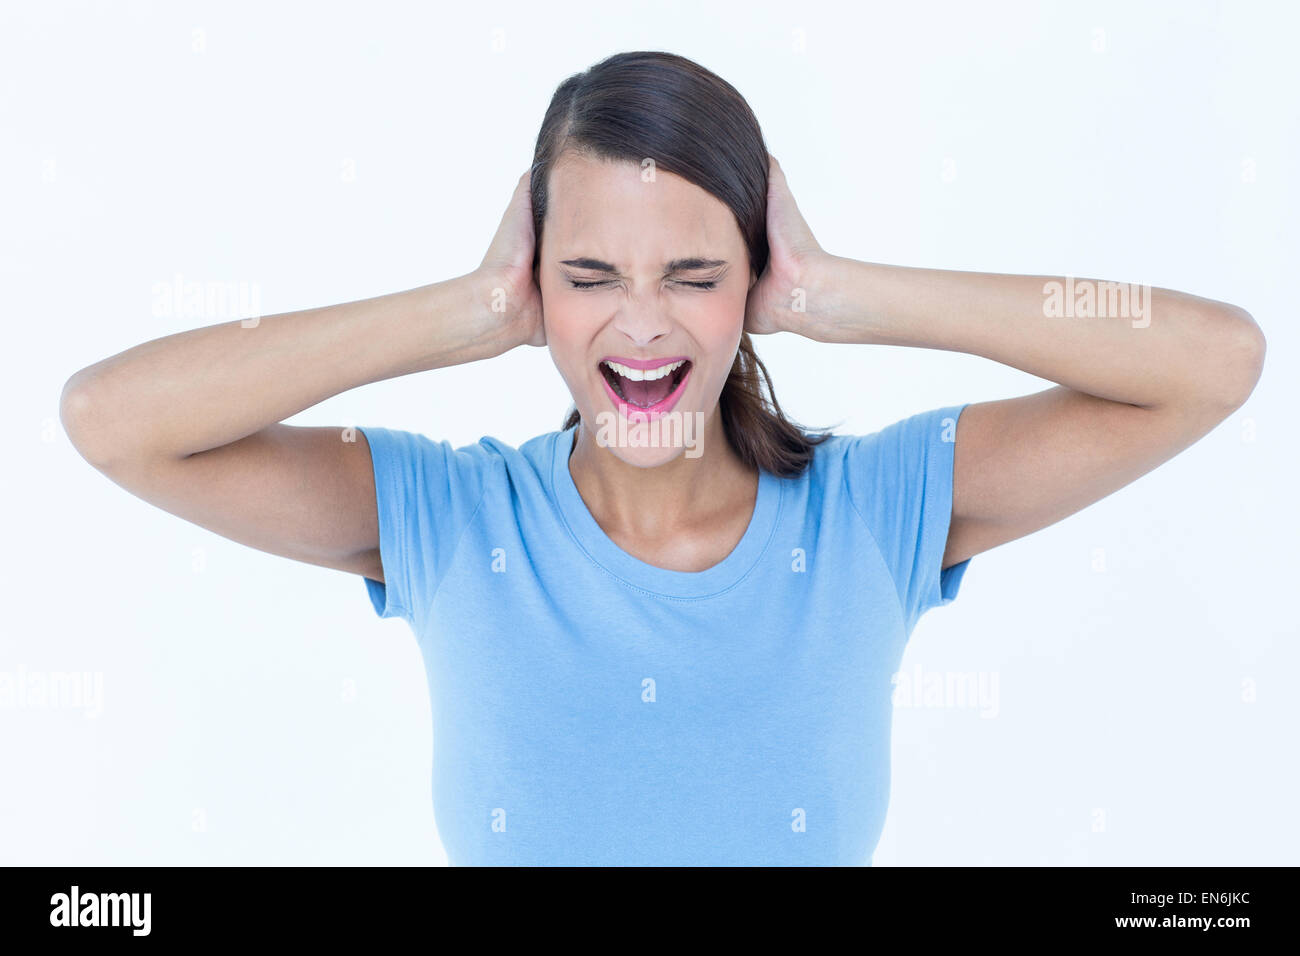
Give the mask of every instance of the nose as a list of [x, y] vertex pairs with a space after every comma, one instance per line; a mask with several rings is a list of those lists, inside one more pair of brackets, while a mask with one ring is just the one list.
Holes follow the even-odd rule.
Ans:
[[647, 297], [630, 297], [623, 307], [619, 309], [614, 321], [614, 327], [639, 348], [643, 348], [668, 335], [671, 330], [671, 322], [664, 313], [659, 304]]

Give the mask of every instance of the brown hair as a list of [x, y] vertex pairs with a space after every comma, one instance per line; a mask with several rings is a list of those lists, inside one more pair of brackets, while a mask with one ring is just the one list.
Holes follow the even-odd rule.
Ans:
[[[535, 269], [547, 210], [549, 170], [567, 149], [604, 160], [641, 162], [652, 157], [657, 169], [671, 172], [709, 192], [730, 207], [742, 234], [754, 274], [761, 276], [767, 264], [766, 201], [768, 186], [768, 153], [758, 122], [744, 98], [725, 80], [685, 57], [664, 52], [640, 51], [615, 54], [560, 83], [552, 97], [537, 140], [531, 178], [531, 195], [536, 240]], [[798, 477], [812, 461], [815, 447], [831, 435], [810, 434], [786, 417], [776, 399], [769, 374], [755, 352], [748, 332], [742, 332], [736, 357], [720, 396], [719, 405], [725, 436], [746, 465], [759, 467], [782, 477]], [[562, 426], [565, 431], [581, 422], [575, 405]]]

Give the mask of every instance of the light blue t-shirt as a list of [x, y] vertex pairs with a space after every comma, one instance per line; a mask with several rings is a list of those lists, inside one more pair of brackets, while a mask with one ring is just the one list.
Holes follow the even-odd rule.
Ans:
[[837, 436], [816, 447], [814, 464], [799, 478], [783, 479], [761, 470], [755, 512], [739, 544], [721, 563], [701, 572], [682, 572], [652, 566], [623, 551], [602, 531], [581, 498], [567, 464], [576, 429], [540, 434], [516, 448], [489, 436], [459, 448], [410, 432], [364, 427], [374, 466], [384, 584], [364, 579], [377, 613], [409, 621], [425, 664], [433, 717], [432, 797], [437, 828], [452, 865], [869, 865], [882, 829], [890, 792], [891, 680], [919, 615], [954, 599], [969, 560], [940, 572], [951, 512], [957, 405], [923, 412], [869, 435]]

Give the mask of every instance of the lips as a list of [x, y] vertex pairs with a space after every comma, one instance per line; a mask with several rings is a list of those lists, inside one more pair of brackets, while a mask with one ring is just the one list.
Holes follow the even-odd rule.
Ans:
[[601, 361], [601, 374], [619, 398], [637, 408], [653, 408], [661, 403], [677, 390], [690, 371], [690, 359], [624, 359], [608, 358]]
[[664, 359], [641, 360], [618, 357], [609, 357], [599, 362], [599, 369], [610, 397], [625, 415], [631, 412], [643, 412], [653, 417], [667, 412], [680, 396], [692, 367], [691, 361], [683, 356]]

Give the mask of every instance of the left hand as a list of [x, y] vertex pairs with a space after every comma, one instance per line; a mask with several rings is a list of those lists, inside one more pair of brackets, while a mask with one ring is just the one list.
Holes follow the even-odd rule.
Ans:
[[769, 153], [769, 179], [767, 203], [767, 235], [770, 253], [767, 266], [751, 287], [747, 297], [744, 330], [752, 334], [767, 334], [784, 330], [796, 330], [791, 321], [796, 315], [793, 296], [798, 288], [807, 291], [808, 275], [817, 265], [830, 257], [820, 246], [798, 208], [790, 191], [784, 174], [777, 160]]

